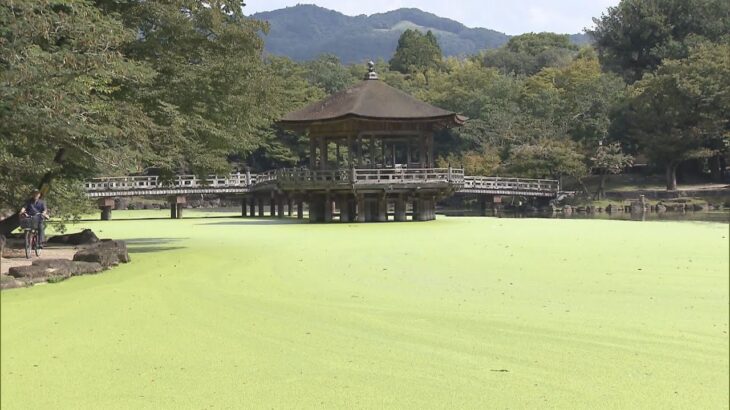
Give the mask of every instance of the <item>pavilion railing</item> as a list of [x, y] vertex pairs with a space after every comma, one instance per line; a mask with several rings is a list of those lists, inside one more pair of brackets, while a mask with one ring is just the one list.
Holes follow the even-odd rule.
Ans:
[[222, 176], [214, 175], [203, 178], [193, 175], [178, 175], [171, 179], [164, 179], [158, 176], [134, 176], [112, 177], [97, 178], [87, 181], [84, 185], [87, 192], [105, 191], [150, 190], [154, 189], [175, 188], [181, 189], [190, 188], [218, 188], [247, 187], [255, 184], [257, 175], [245, 173], [236, 173]]
[[452, 183], [460, 186], [464, 180], [464, 169], [448, 168], [386, 168], [364, 169], [360, 168], [325, 170], [312, 170], [304, 168], [291, 168], [289, 169], [280, 169], [266, 172], [258, 175], [257, 184], [271, 183], [298, 184], [378, 184], [397, 183], [401, 184], [416, 183]]

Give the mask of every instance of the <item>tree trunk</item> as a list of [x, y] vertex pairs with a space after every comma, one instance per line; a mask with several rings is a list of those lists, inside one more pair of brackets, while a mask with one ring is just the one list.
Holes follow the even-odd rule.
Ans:
[[674, 191], [677, 189], [676, 174], [677, 164], [673, 163], [668, 163], [666, 166], [666, 186], [668, 191]]
[[713, 182], [722, 182], [723, 180], [721, 165], [721, 157], [719, 154], [714, 156], [709, 159], [709, 166], [711, 174], [711, 178]]
[[600, 176], [598, 189], [597, 190], [594, 199], [599, 200], [600, 200], [604, 199], [605, 195], [605, 184], [607, 176], [605, 173], [601, 173]]

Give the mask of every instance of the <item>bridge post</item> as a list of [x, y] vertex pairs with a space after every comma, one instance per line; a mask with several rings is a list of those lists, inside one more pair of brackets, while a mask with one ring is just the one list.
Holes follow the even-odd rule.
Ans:
[[501, 208], [502, 198], [500, 195], [493, 195], [492, 197], [491, 195], [491, 200], [493, 213], [495, 216], [498, 215], [500, 208]]
[[169, 198], [170, 207], [171, 213], [171, 219], [182, 219], [183, 207], [186, 202], [186, 197], [181, 195], [173, 196]]
[[376, 222], [387, 222], [387, 196], [383, 193], [378, 195], [376, 198], [377, 202], [377, 211]]
[[256, 198], [256, 202], [258, 207], [258, 216], [260, 217], [264, 217], [264, 201], [262, 197], [260, 196]]
[[101, 211], [101, 221], [108, 221], [112, 219], [112, 210], [114, 206], [114, 198], [101, 198], [99, 201], [99, 207]]
[[250, 196], [252, 197], [248, 198], [249, 204], [249, 216], [251, 217], [255, 217], [256, 215], [256, 200], [254, 196]]
[[241, 198], [241, 217], [247, 217], [247, 199], [245, 196]]
[[365, 222], [366, 220], [365, 199], [363, 194], [357, 194], [356, 197], [356, 221], [359, 222]]
[[277, 217], [279, 218], [283, 218], [284, 216], [284, 197], [280, 195], [277, 195], [276, 197]]

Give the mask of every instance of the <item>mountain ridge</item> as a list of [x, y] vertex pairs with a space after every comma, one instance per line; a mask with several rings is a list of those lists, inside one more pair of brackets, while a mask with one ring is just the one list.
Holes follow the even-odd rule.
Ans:
[[[436, 36], [445, 56], [463, 56], [477, 53], [482, 50], [496, 48], [506, 43], [512, 36], [493, 30], [479, 27], [471, 28], [455, 20], [446, 18], [415, 8], [403, 8], [369, 15], [348, 16], [337, 11], [310, 4], [300, 4], [280, 9], [252, 14], [248, 17], [269, 22], [270, 30], [265, 37], [265, 51], [270, 54], [286, 56], [298, 61], [311, 60], [323, 54], [334, 54], [344, 63], [357, 63], [369, 60], [390, 59], [395, 51], [400, 34], [407, 29], [411, 28], [423, 31], [431, 30]], [[583, 44], [589, 42], [586, 34], [572, 34], [570, 40], [577, 44]]]

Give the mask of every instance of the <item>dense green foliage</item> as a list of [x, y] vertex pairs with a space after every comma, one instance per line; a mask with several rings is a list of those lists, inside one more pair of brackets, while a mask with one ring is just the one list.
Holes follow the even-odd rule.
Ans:
[[[53, 179], [52, 208], [67, 217], [80, 213], [88, 205], [79, 189], [79, 180], [102, 174], [151, 173], [166, 177], [180, 172], [206, 174], [247, 167], [255, 171], [307, 164], [306, 137], [283, 131], [273, 123], [288, 112], [342, 90], [363, 78], [365, 65], [343, 65], [336, 50], [305, 62], [264, 54], [264, 43], [276, 43], [276, 35], [262, 38], [269, 25], [242, 15], [240, 0], [159, 2], [99, 0], [39, 1], [21, 0], [0, 5], [0, 209], [15, 208], [30, 189]], [[444, 31], [459, 29], [458, 24], [409, 10], [355, 18], [384, 29], [411, 15], [420, 27], [404, 27], [389, 63], [380, 58], [375, 67], [382, 80], [429, 103], [469, 116], [466, 126], [437, 133], [436, 154], [439, 163], [465, 167], [469, 173], [560, 178], [568, 176], [579, 183], [590, 172], [602, 175], [621, 172], [629, 164], [628, 155], [649, 158], [651, 167], [666, 168], [668, 189], [675, 188], [677, 166], [691, 160], [720, 181], [730, 151], [728, 45], [726, 4], [718, 0], [695, 0], [700, 18], [687, 17], [675, 0], [625, 0], [597, 21], [597, 46], [576, 47], [567, 36], [548, 33], [531, 33], [510, 38], [502, 47], [463, 58], [445, 57]], [[316, 23], [323, 39], [338, 31], [336, 23], [326, 19]], [[624, 49], [634, 36], [646, 40], [641, 46], [647, 55]], [[288, 11], [307, 11], [319, 19], [322, 9], [301, 5]], [[334, 13], [328, 17], [346, 24], [351, 19]]]

